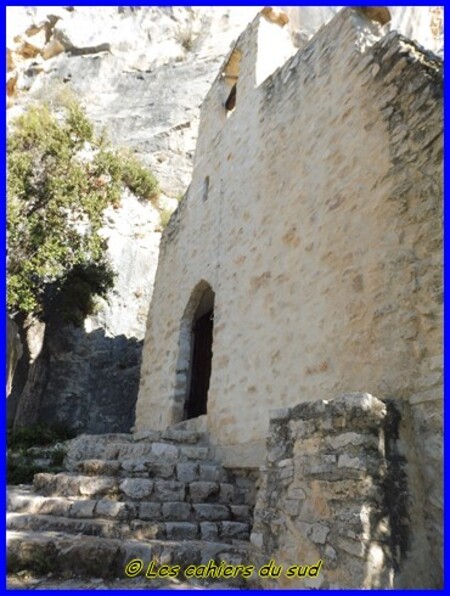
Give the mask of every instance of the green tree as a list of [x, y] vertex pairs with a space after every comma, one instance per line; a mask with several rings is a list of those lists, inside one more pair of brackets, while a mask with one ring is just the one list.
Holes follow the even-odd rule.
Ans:
[[[158, 195], [158, 185], [154, 176], [131, 153], [112, 149], [100, 138], [96, 137], [93, 128], [84, 111], [76, 101], [71, 100], [54, 112], [47, 104], [34, 105], [13, 122], [8, 140], [8, 201], [7, 205], [8, 271], [7, 298], [9, 310], [14, 313], [27, 313], [42, 314], [46, 297], [56, 296], [59, 292], [68, 297], [72, 294], [79, 297], [78, 309], [87, 314], [92, 306], [91, 294], [103, 295], [112, 284], [112, 272], [105, 260], [106, 243], [99, 233], [105, 208], [109, 205], [118, 206], [124, 185], [141, 199], [154, 200]], [[78, 291], [71, 292], [75, 287], [78, 283]]]

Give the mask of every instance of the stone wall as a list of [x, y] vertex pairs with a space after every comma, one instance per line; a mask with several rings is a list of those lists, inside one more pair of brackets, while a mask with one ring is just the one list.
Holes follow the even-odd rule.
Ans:
[[[259, 16], [235, 44], [241, 55], [236, 108], [228, 114], [223, 105], [228, 93], [221, 72], [204, 101], [192, 183], [188, 193], [163, 235], [152, 303], [148, 318], [136, 419], [137, 429], [162, 428], [179, 420], [181, 401], [187, 397], [186, 364], [179, 356], [186, 341], [184, 315], [200, 284], [207, 282], [215, 293], [213, 355], [208, 401], [208, 429], [225, 462], [234, 465], [258, 465], [262, 462], [270, 409], [341, 392], [366, 390], [385, 399], [427, 399], [436, 399], [436, 420], [422, 427], [420, 440], [430, 435], [438, 442], [439, 379], [442, 309], [441, 279], [442, 61], [396, 33], [385, 35], [385, 30], [356, 11], [345, 9], [260, 85], [255, 87], [259, 44], [270, 43], [270, 27], [264, 27], [265, 41], [260, 38]], [[205, 197], [205, 177], [210, 181]]]
[[[393, 403], [387, 404], [368, 394], [346, 394], [331, 400], [304, 403], [272, 413], [268, 438], [266, 463], [262, 470], [261, 487], [257, 499], [252, 539], [261, 560], [271, 559], [284, 568], [277, 582], [282, 587], [339, 589], [346, 588], [438, 587], [441, 579], [425, 554], [431, 545], [427, 540], [420, 542], [424, 519], [419, 516], [411, 523], [411, 504], [417, 496], [407, 479], [406, 462], [401, 445], [401, 415]], [[301, 573], [306, 574], [305, 566], [317, 565], [322, 560], [318, 576], [286, 577], [286, 571], [292, 566], [301, 566]]]

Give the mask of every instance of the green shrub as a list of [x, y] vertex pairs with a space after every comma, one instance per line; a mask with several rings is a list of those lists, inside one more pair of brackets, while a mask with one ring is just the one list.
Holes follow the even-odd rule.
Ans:
[[[8, 274], [7, 296], [9, 310], [14, 313], [27, 313], [42, 314], [46, 296], [65, 287], [73, 271], [79, 279], [80, 270], [90, 270], [90, 274], [77, 280], [73, 288], [82, 305], [73, 316], [77, 319], [92, 308], [92, 294], [105, 292], [111, 285], [112, 274], [105, 259], [106, 243], [99, 233], [103, 223], [103, 212], [108, 205], [118, 206], [122, 190], [125, 185], [141, 199], [155, 199], [158, 195], [158, 185], [154, 175], [144, 167], [134, 155], [108, 148], [103, 138], [96, 138], [93, 127], [80, 105], [71, 97], [66, 97], [58, 112], [52, 111], [48, 104], [34, 105], [13, 122], [8, 140], [8, 204], [7, 208]], [[81, 151], [91, 151], [91, 158], [80, 157]]]
[[122, 182], [138, 197], [145, 200], [156, 200], [159, 195], [159, 185], [154, 175], [149, 170], [144, 167], [140, 161], [135, 155], [128, 153], [122, 153], [121, 157], [123, 158]]
[[61, 446], [61, 447], [56, 448], [52, 451], [51, 456], [51, 460], [52, 466], [57, 467], [55, 468], [60, 468], [63, 464], [66, 453], [66, 452], [65, 448]]
[[172, 216], [172, 211], [168, 209], [162, 209], [159, 214], [160, 216], [160, 226], [163, 231], [167, 226], [170, 220], [171, 214]]
[[29, 427], [18, 428], [10, 431], [8, 435], [8, 448], [15, 450], [25, 450], [31, 447], [38, 446], [48, 446], [63, 441], [68, 440], [75, 437], [75, 433], [64, 426], [53, 425], [53, 426], [44, 423], [40, 423]]
[[35, 474], [48, 470], [35, 464], [31, 459], [25, 455], [21, 457], [17, 456], [7, 460], [7, 483], [12, 485], [23, 484], [28, 484], [32, 482]]
[[[7, 474], [7, 480], [9, 484], [18, 484], [31, 483], [35, 474], [42, 472], [59, 472], [62, 468], [66, 452], [65, 445], [56, 445], [63, 441], [73, 438], [76, 434], [62, 426], [56, 425], [52, 426], [43, 423], [14, 430], [9, 430], [8, 435]], [[34, 447], [52, 448], [43, 453], [35, 452]], [[50, 460], [48, 465], [44, 466], [37, 461], [43, 457]]]

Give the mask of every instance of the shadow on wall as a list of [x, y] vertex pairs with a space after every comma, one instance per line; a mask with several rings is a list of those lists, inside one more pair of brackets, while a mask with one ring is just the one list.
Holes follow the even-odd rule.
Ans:
[[8, 403], [8, 424], [15, 427], [28, 426], [41, 422], [62, 426], [77, 433], [92, 433], [129, 432], [134, 423], [136, 402], [138, 393], [140, 369], [143, 341], [123, 336], [107, 337], [101, 328], [87, 334], [82, 327], [47, 322], [43, 336], [42, 347], [36, 357], [31, 354], [25, 331], [22, 329], [24, 353], [17, 366]]

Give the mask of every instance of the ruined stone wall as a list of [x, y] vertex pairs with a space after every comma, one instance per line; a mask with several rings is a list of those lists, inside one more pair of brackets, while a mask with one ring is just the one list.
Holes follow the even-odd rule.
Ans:
[[[416, 513], [411, 524], [411, 504], [417, 496], [408, 484], [402, 445], [402, 416], [393, 403], [385, 403], [368, 394], [345, 394], [330, 400], [318, 400], [272, 412], [267, 446], [267, 456], [255, 510], [255, 520], [251, 539], [262, 561], [269, 556], [284, 570], [276, 580], [279, 586], [295, 588], [398, 588], [439, 587], [442, 580], [428, 555], [430, 543], [421, 536], [423, 513]], [[307, 567], [319, 564], [319, 574], [309, 577]], [[287, 569], [299, 565], [301, 575], [287, 576]]]

